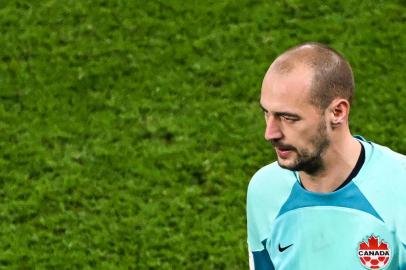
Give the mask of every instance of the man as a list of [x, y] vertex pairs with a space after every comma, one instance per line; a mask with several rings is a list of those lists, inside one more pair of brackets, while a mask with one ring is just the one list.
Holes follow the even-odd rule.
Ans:
[[406, 269], [406, 157], [382, 146], [351, 135], [349, 127], [349, 115], [354, 89], [353, 73], [349, 64], [340, 54], [324, 45], [316, 43], [306, 43], [288, 50], [275, 60], [266, 73], [262, 86], [260, 104], [265, 114], [265, 139], [271, 143], [277, 153], [277, 161], [259, 170], [253, 177], [248, 187], [247, 202], [248, 240], [251, 269], [305, 270], [330, 269], [344, 270], [351, 269]]

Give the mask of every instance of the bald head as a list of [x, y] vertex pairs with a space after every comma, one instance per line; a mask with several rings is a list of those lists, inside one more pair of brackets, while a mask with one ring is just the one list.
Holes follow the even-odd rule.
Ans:
[[268, 73], [275, 73], [284, 74], [289, 73], [293, 70], [304, 66], [310, 68], [313, 74], [311, 82], [310, 93], [310, 102], [321, 109], [326, 109], [335, 98], [344, 98], [351, 104], [354, 92], [354, 80], [352, 70], [347, 61], [336, 51], [322, 44], [316, 43], [305, 43], [292, 48], [281, 55], [274, 61], [268, 71]]

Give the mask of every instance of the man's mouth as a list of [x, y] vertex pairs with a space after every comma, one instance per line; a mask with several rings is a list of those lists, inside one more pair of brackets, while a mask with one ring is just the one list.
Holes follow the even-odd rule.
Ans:
[[275, 149], [278, 156], [279, 157], [283, 159], [284, 159], [288, 158], [291, 153], [292, 153], [294, 149], [293, 147], [283, 146], [275, 146]]
[[291, 150], [283, 150], [276, 148], [277, 155], [281, 158], [284, 159], [288, 158], [291, 152]]

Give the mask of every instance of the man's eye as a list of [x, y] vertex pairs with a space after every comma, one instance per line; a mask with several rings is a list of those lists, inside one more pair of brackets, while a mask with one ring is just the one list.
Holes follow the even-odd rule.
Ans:
[[296, 117], [290, 116], [282, 116], [283, 119], [290, 122], [294, 122], [298, 120]]

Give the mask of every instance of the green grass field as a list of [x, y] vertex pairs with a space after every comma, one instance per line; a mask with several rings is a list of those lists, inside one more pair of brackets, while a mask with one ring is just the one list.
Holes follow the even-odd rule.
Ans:
[[406, 6], [404, 1], [308, 1], [161, 1], [89, 0], [8, 1], [0, 1], [0, 269], [247, 269], [245, 194], [250, 177], [260, 167], [274, 160], [273, 150], [263, 139], [263, 115], [258, 105], [260, 86], [264, 73], [274, 57], [288, 48], [304, 41], [318, 41], [328, 44], [344, 54], [353, 66], [356, 78], [356, 98], [352, 111], [351, 124], [353, 132], [406, 154], [406, 80], [404, 75], [406, 58]]

